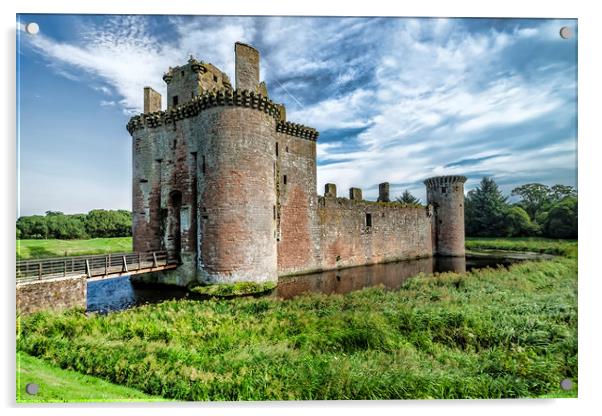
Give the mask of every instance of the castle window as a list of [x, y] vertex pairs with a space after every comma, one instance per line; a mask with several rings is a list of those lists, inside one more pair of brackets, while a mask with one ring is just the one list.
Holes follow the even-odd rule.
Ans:
[[286, 147], [286, 151], [288, 154], [289, 150], [288, 146], [286, 146]]
[[140, 183], [148, 183], [148, 180], [146, 179], [140, 179]]
[[206, 162], [204, 154], [202, 157], [202, 173], [205, 174], [206, 172]]
[[276, 142], [275, 147], [275, 153], [277, 157], [279, 153], [279, 149], [278, 142]]
[[283, 175], [283, 184], [286, 185], [287, 183], [287, 175]]
[[178, 96], [173, 96], [172, 100], [173, 104], [173, 106], [177, 106], [178, 104]]
[[184, 77], [185, 75], [185, 71], [182, 70], [181, 72], [181, 76]]
[[217, 82], [218, 80], [217, 76], [215, 75], [213, 75], [213, 78], [214, 82]]
[[441, 190], [442, 193], [446, 193], [447, 188], [446, 187], [442, 187]]
[[366, 227], [371, 227], [372, 225], [372, 214], [370, 213], [366, 213]]
[[276, 207], [274, 204], [273, 209], [273, 219], [276, 220]]

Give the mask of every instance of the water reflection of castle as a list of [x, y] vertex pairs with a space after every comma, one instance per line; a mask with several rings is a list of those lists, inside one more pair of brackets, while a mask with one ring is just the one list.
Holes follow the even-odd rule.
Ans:
[[466, 269], [466, 257], [433, 257], [414, 260], [343, 269], [286, 278], [280, 281], [275, 296], [287, 299], [305, 293], [333, 293], [342, 294], [368, 287], [381, 285], [390, 289], [397, 289], [409, 278], [422, 274], [428, 275], [437, 272], [447, 272], [464, 273]]

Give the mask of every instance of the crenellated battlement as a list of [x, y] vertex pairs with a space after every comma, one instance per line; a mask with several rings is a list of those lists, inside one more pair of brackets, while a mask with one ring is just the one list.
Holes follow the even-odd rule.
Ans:
[[252, 108], [267, 113], [275, 118], [278, 122], [275, 131], [302, 138], [315, 141], [319, 134], [315, 129], [291, 122], [281, 121], [281, 105], [275, 103], [268, 98], [253, 91], [241, 90], [222, 89], [209, 91], [192, 99], [188, 102], [168, 110], [142, 114], [132, 117], [127, 125], [127, 129], [130, 134], [137, 130], [144, 128], [152, 128], [173, 123], [180, 120], [198, 115], [202, 111], [210, 108], [222, 106], [235, 106]]
[[284, 121], [280, 121], [276, 127], [276, 131], [290, 135], [310, 140], [316, 141], [320, 133], [315, 129], [300, 124]]
[[467, 179], [465, 176], [459, 175], [448, 175], [446, 176], [442, 176], [432, 177], [425, 180], [424, 183], [427, 187], [431, 187], [444, 186], [459, 183], [465, 183]]

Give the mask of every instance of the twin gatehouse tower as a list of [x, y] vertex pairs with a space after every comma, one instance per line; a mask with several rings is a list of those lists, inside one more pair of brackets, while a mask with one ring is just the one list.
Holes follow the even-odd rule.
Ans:
[[185, 286], [195, 281], [206, 283], [277, 281], [279, 276], [438, 255], [464, 256], [464, 176], [445, 176], [426, 179], [427, 206], [404, 206], [389, 201], [389, 184], [381, 184], [378, 202], [363, 200], [361, 189], [351, 188], [347, 197], [338, 197], [335, 184], [327, 184], [323, 197], [316, 193], [316, 130], [287, 120], [285, 106], [270, 100], [266, 84], [260, 81], [260, 54], [255, 48], [241, 43], [235, 43], [235, 87], [226, 74], [211, 64], [190, 58], [185, 65], [170, 68], [163, 78], [167, 85], [167, 107], [162, 111], [160, 94], [148, 87], [144, 89], [144, 113], [130, 119], [127, 128], [133, 139], [133, 251], [166, 250], [181, 263], [175, 271], [153, 273], [154, 281]]

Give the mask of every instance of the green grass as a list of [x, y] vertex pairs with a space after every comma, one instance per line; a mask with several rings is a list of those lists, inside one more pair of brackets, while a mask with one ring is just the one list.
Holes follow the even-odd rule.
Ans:
[[210, 297], [230, 297], [248, 295], [259, 294], [271, 291], [277, 286], [275, 282], [254, 283], [256, 282], [238, 282], [233, 284], [220, 284], [202, 285], [194, 287], [190, 290], [193, 293]]
[[17, 240], [16, 245], [16, 254], [17, 260], [26, 260], [36, 258], [61, 257], [66, 255], [68, 256], [87, 255], [102, 254], [114, 252], [132, 252], [132, 237], [118, 237], [116, 238], [99, 238], [84, 240], [58, 240], [54, 239], [42, 240]]
[[[95, 377], [83, 375], [73, 371], [63, 370], [20, 351], [17, 355], [17, 403], [71, 402], [75, 401], [82, 402], [130, 401], [155, 401], [166, 400], [159, 397], [150, 396], [134, 389], [112, 384]], [[28, 383], [37, 383], [40, 389], [36, 395], [27, 394], [25, 388]]]
[[575, 258], [558, 257], [548, 261], [518, 263], [509, 269], [483, 269], [462, 275], [447, 273], [411, 279], [398, 291], [371, 288], [343, 295], [314, 294], [285, 301], [273, 298], [245, 298], [203, 301], [179, 300], [144, 306], [105, 316], [74, 311], [59, 313], [43, 312], [21, 318], [18, 326], [17, 349], [59, 366], [143, 391], [149, 394], [180, 400], [288, 400], [561, 397], [576, 397], [578, 391], [561, 392], [558, 387], [561, 379], [570, 378], [577, 386], [577, 262]]
[[532, 237], [518, 238], [495, 238], [467, 237], [465, 245], [468, 250], [501, 250], [526, 251], [558, 255], [564, 256], [572, 258], [577, 258], [577, 240], [562, 240], [543, 238]]

